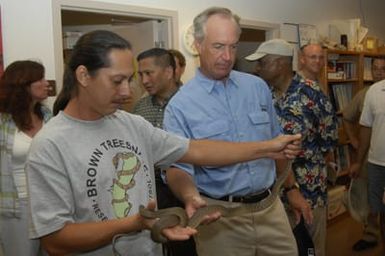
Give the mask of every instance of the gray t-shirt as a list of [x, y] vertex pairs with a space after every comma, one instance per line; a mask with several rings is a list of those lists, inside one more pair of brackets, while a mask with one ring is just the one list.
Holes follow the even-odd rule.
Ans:
[[[67, 223], [79, 223], [93, 221], [100, 221], [125, 217], [137, 213], [140, 204], [147, 205], [148, 201], [156, 197], [153, 166], [165, 167], [179, 159], [186, 153], [189, 141], [155, 128], [141, 117], [118, 110], [114, 114], [95, 121], [86, 121], [74, 119], [61, 112], [43, 127], [32, 143], [28, 163], [27, 171], [31, 205], [32, 209], [32, 225], [31, 238], [38, 238], [61, 229]], [[144, 231], [125, 239], [130, 242], [123, 242], [119, 239], [119, 251], [128, 255], [160, 255], [160, 246], [152, 242], [148, 231]], [[82, 255], [113, 255], [111, 245]]]

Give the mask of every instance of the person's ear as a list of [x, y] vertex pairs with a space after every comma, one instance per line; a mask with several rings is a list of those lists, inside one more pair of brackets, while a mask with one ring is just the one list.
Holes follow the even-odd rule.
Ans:
[[77, 80], [81, 86], [85, 87], [88, 86], [89, 82], [89, 80], [90, 76], [87, 68], [83, 65], [79, 65], [76, 69], [75, 72]]
[[298, 57], [299, 63], [301, 66], [305, 64], [305, 58], [304, 53], [300, 52], [299, 51]]
[[168, 80], [173, 79], [175, 77], [175, 73], [173, 67], [171, 66], [167, 66], [165, 70], [166, 74]]
[[199, 55], [200, 55], [201, 51], [201, 47], [202, 47], [203, 40], [199, 42], [196, 40], [194, 40], [194, 45]]

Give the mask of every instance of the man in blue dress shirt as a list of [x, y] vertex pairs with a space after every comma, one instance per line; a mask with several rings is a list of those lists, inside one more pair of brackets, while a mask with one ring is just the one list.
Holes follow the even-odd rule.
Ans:
[[[265, 141], [280, 135], [281, 131], [272, 102], [272, 98], [269, 88], [260, 78], [232, 70], [234, 63], [240, 33], [239, 18], [226, 8], [213, 7], [204, 11], [194, 19], [194, 30], [195, 44], [200, 57], [200, 65], [194, 78], [185, 84], [171, 100], [166, 108], [164, 123], [164, 129], [189, 138], [234, 141]], [[264, 255], [297, 255], [297, 247], [282, 202], [278, 199], [268, 208], [259, 212], [255, 212], [255, 204], [266, 197], [276, 178], [276, 156], [267, 154], [266, 158], [229, 166], [197, 166], [185, 164], [178, 164], [167, 170], [166, 179], [173, 192], [184, 202], [187, 213], [191, 215], [199, 208], [208, 204], [219, 204], [228, 207], [240, 206], [247, 210], [246, 214], [230, 218], [221, 218], [208, 225], [198, 226], [198, 233], [195, 237], [198, 255]], [[290, 196], [292, 206], [297, 210], [298, 216], [302, 212], [307, 222], [311, 222], [312, 218], [309, 206], [297, 189], [291, 189]], [[291, 172], [285, 186], [294, 187], [294, 178]], [[219, 212], [207, 216], [207, 223], [219, 217]], [[277, 166], [285, 166], [286, 159], [278, 159]]]

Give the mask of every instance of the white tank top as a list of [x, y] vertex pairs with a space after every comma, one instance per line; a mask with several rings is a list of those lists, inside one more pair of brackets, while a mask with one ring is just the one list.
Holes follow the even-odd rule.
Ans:
[[15, 134], [14, 141], [12, 159], [12, 165], [13, 175], [18, 194], [19, 198], [27, 198], [28, 194], [27, 193], [26, 179], [25, 166], [29, 149], [31, 144], [32, 138], [23, 132], [18, 129]]

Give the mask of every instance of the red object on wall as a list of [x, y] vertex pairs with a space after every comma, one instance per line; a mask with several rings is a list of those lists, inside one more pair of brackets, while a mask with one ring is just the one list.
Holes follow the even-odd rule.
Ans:
[[3, 60], [3, 52], [2, 37], [2, 31], [1, 16], [1, 6], [0, 8], [0, 75], [2, 74], [4, 69]]

